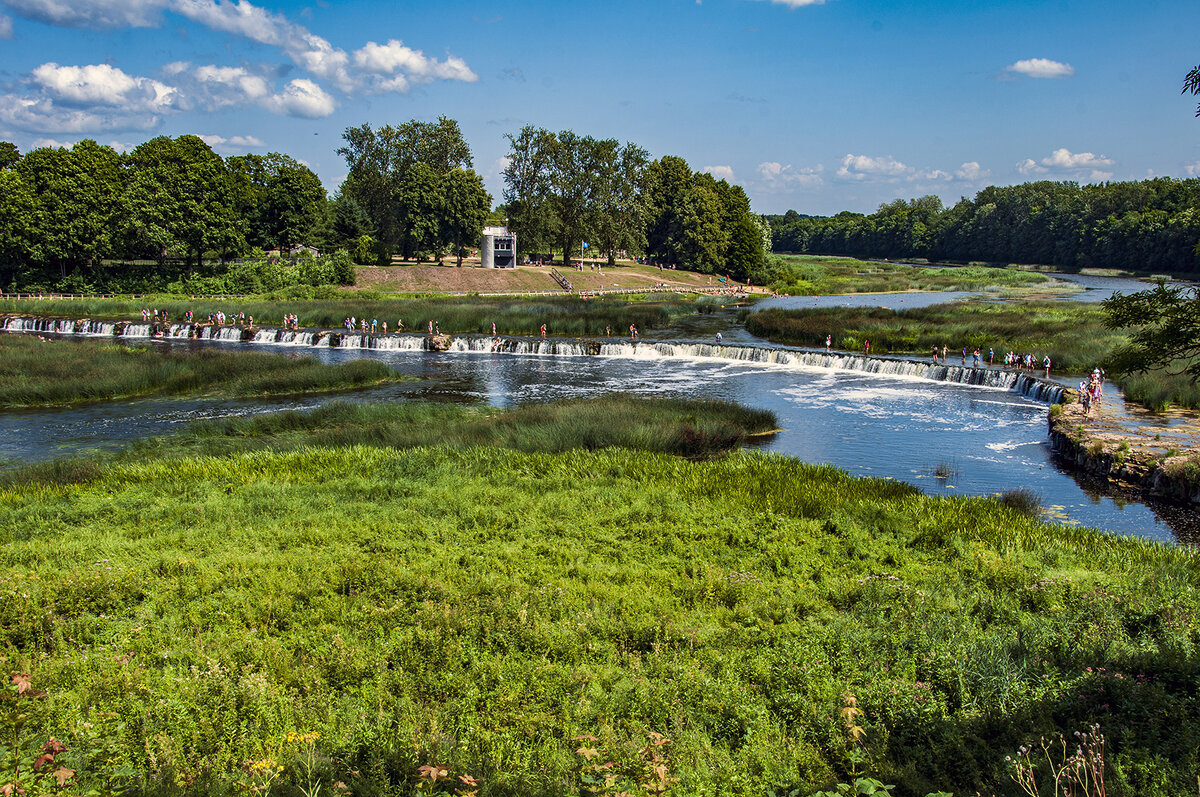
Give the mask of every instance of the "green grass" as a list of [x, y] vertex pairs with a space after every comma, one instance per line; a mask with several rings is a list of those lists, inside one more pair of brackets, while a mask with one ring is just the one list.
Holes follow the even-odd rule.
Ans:
[[493, 446], [528, 452], [556, 453], [576, 449], [594, 450], [609, 447], [625, 447], [700, 459], [725, 453], [742, 445], [749, 437], [774, 432], [778, 421], [772, 413], [717, 400], [646, 398], [622, 394], [610, 394], [599, 398], [526, 405], [509, 409], [412, 402], [385, 404], [332, 403], [311, 411], [298, 411], [215, 420], [194, 425], [185, 432], [134, 443], [128, 457], [220, 455], [255, 449], [292, 450], [313, 445], [339, 447], [360, 445], [402, 448], [439, 445], [454, 447]]
[[[1003, 362], [1004, 352], [1033, 353], [1038, 363], [1048, 354], [1057, 373], [1086, 373], [1098, 365], [1106, 364], [1116, 352], [1130, 341], [1125, 331], [1106, 328], [1104, 307], [1091, 303], [1052, 301], [990, 302], [974, 300], [899, 311], [880, 308], [822, 308], [798, 310], [771, 309], [741, 313], [748, 331], [777, 343], [816, 347], [823, 347], [826, 334], [832, 334], [836, 348], [858, 352], [865, 340], [870, 339], [872, 353], [929, 356], [933, 347], [948, 346], [951, 363], [965, 346], [971, 351], [978, 347], [985, 357], [989, 347], [995, 349], [997, 362]], [[1184, 374], [1161, 372], [1110, 374], [1128, 399], [1158, 411], [1171, 407], [1200, 408], [1200, 386]]]
[[1069, 285], [1055, 285], [1051, 277], [1022, 270], [974, 266], [946, 268], [932, 268], [885, 262], [859, 260], [852, 258], [800, 255], [772, 255], [769, 261], [770, 287], [777, 292], [793, 295], [817, 295], [908, 291], [999, 291], [1008, 289], [1055, 286], [1056, 290], [1075, 290]]
[[337, 365], [326, 365], [312, 358], [293, 358], [272, 354], [220, 351], [208, 349], [193, 351], [100, 343], [89, 340], [44, 340], [33, 336], [0, 335], [0, 407], [40, 406], [154, 395], [179, 395], [205, 393], [233, 396], [285, 395], [353, 389], [399, 379], [389, 367], [372, 360], [357, 360]]
[[576, 297], [549, 297], [536, 300], [501, 297], [435, 297], [382, 298], [377, 294], [358, 294], [347, 292], [336, 298], [319, 300], [298, 300], [268, 297], [188, 300], [173, 296], [142, 299], [0, 300], [0, 313], [61, 317], [123, 320], [140, 319], [143, 307], [167, 312], [172, 319], [179, 322], [190, 308], [198, 321], [217, 311], [248, 314], [258, 325], [279, 326], [285, 314], [296, 314], [302, 327], [338, 329], [348, 317], [384, 320], [395, 333], [397, 320], [402, 320], [406, 331], [424, 332], [429, 321], [436, 322], [443, 333], [490, 333], [493, 322], [501, 335], [537, 335], [543, 322], [551, 335], [603, 335], [607, 326], [618, 336], [634, 323], [641, 331], [667, 326], [674, 317], [711, 310], [710, 304], [692, 297], [677, 296], [603, 297], [587, 300]]
[[[231, 793], [248, 780], [247, 762], [273, 759], [284, 768], [277, 793], [292, 794], [307, 782], [305, 750], [288, 733], [320, 732], [311, 762], [324, 794], [339, 780], [359, 794], [412, 794], [423, 764], [482, 779], [482, 795], [578, 795], [588, 764], [576, 749], [591, 746], [632, 784], [644, 767], [638, 755], [651, 732], [664, 733], [675, 795], [811, 792], [846, 776], [851, 761], [839, 715], [845, 691], [855, 693], [864, 712], [866, 769], [908, 796], [938, 790], [1016, 795], [1003, 758], [1034, 738], [1096, 720], [1108, 736], [1111, 793], [1158, 796], [1188, 793], [1200, 768], [1195, 682], [1200, 665], [1200, 571], [1194, 551], [1044, 524], [992, 499], [929, 498], [911, 487], [759, 453], [693, 461], [652, 451], [545, 444], [557, 454], [511, 450], [528, 436], [504, 434], [505, 418], [449, 411], [439, 416], [345, 407], [330, 412], [207, 426], [171, 457], [143, 447], [130, 460], [10, 482], [0, 493], [0, 668], [28, 674], [46, 698], [25, 700], [24, 745], [60, 738], [87, 788], [129, 764], [139, 794]], [[327, 444], [331, 424], [374, 430], [437, 424], [455, 444], [440, 446], [355, 445], [355, 431]], [[283, 450], [196, 449], [202, 439], [273, 439]], [[539, 408], [519, 408], [526, 431], [544, 426]], [[568, 418], [585, 415], [587, 405], [567, 404], [555, 410]], [[664, 419], [701, 413], [677, 406]]]

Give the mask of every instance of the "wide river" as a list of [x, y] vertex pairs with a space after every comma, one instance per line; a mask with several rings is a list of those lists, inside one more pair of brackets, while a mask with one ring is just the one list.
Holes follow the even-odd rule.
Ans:
[[[963, 375], [928, 378], [911, 364], [883, 362], [894, 374], [864, 372], [862, 362], [829, 360], [797, 350], [766, 346], [739, 327], [731, 314], [716, 313], [659, 334], [672, 343], [612, 341], [597, 354], [579, 341], [508, 340], [507, 351], [493, 352], [484, 338], [440, 354], [421, 350], [418, 337], [388, 340], [399, 348], [360, 348], [347, 341], [340, 347], [220, 341], [156, 341], [157, 345], [215, 346], [313, 356], [330, 363], [365, 357], [382, 360], [408, 378], [405, 382], [351, 394], [351, 400], [376, 401], [419, 399], [509, 406], [518, 403], [597, 395], [613, 391], [726, 399], [776, 412], [783, 430], [763, 447], [813, 463], [829, 463], [855, 474], [906, 481], [931, 494], [987, 495], [1021, 487], [1038, 493], [1051, 519], [1167, 541], [1194, 541], [1200, 537], [1194, 511], [1126, 499], [1058, 467], [1047, 438], [1047, 403], [1001, 387], [965, 384]], [[170, 432], [193, 420], [315, 406], [329, 397], [295, 400], [149, 399], [74, 407], [0, 412], [0, 460], [29, 461], [99, 449], [115, 449], [138, 437]], [[904, 307], [930, 301], [931, 295], [856, 296], [852, 301]], [[723, 347], [712, 347], [714, 330], [723, 331]], [[994, 374], [988, 381], [1011, 382], [1013, 377]], [[1112, 385], [1106, 391], [1111, 401], [1120, 402]], [[847, 297], [822, 297], [831, 304]]]

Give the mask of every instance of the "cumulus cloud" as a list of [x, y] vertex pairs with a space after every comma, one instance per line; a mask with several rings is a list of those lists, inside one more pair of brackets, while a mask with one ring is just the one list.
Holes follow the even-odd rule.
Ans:
[[990, 170], [982, 169], [979, 163], [974, 161], [963, 163], [955, 172], [955, 177], [960, 180], [970, 182], [986, 180], [991, 174]]
[[21, 16], [60, 26], [96, 28], [144, 27], [161, 25], [163, 11], [169, 11], [206, 27], [279, 49], [290, 60], [310, 75], [329, 82], [346, 94], [361, 91], [378, 93], [407, 91], [412, 85], [440, 80], [477, 81], [478, 77], [461, 58], [449, 56], [442, 62], [393, 39], [382, 45], [372, 41], [352, 55], [284, 16], [255, 5], [247, 0], [0, 0]]
[[821, 174], [823, 168], [819, 166], [815, 168], [796, 169], [790, 164], [784, 165], [778, 162], [761, 162], [757, 168], [758, 174], [770, 190], [779, 190], [792, 187], [808, 188], [821, 185], [823, 181]]
[[13, 32], [12, 19], [6, 15], [0, 14], [0, 39], [11, 39], [13, 36]]
[[264, 142], [253, 136], [233, 136], [228, 138], [218, 135], [209, 135], [201, 134], [197, 136], [215, 150], [225, 153], [231, 153], [242, 152], [248, 149], [262, 148], [266, 146]]
[[161, 10], [165, 3], [161, 0], [3, 0], [5, 5], [24, 18], [62, 27], [77, 27], [95, 29], [106, 29], [128, 27], [153, 27], [161, 23]]
[[354, 53], [353, 62], [358, 69], [369, 74], [382, 76], [405, 75], [410, 82], [427, 82], [437, 79], [457, 80], [467, 82], [474, 82], [479, 78], [462, 59], [451, 56], [442, 62], [425, 56], [421, 51], [412, 49], [395, 38], [382, 45], [371, 41]]
[[841, 165], [836, 174], [839, 178], [860, 181], [871, 179], [895, 179], [909, 174], [913, 171], [905, 164], [896, 160], [890, 156], [885, 156], [876, 158], [868, 156], [847, 154], [843, 159]]
[[1200, 176], [1200, 161], [1193, 161], [1184, 165], [1186, 173], [1191, 177], [1195, 177]]
[[282, 92], [267, 98], [263, 103], [264, 107], [273, 112], [308, 118], [318, 118], [328, 116], [336, 109], [337, 105], [333, 98], [318, 85], [310, 80], [301, 78], [292, 80]]
[[80, 66], [62, 66], [50, 61], [34, 69], [31, 76], [32, 82], [43, 89], [51, 98], [63, 104], [87, 108], [102, 106], [121, 109], [126, 112], [159, 112], [172, 109], [177, 103], [178, 95], [174, 88], [149, 78], [131, 76], [119, 69], [107, 64]]
[[1060, 78], [1072, 76], [1076, 71], [1071, 65], [1043, 58], [1032, 58], [1018, 61], [1006, 67], [1004, 71], [1022, 75], [1033, 78]]
[[1026, 175], [1054, 172], [1079, 175], [1085, 171], [1088, 177], [1093, 180], [1104, 180], [1113, 176], [1109, 169], [1117, 163], [1111, 158], [1089, 152], [1073, 153], [1064, 147], [1053, 151], [1051, 155], [1038, 161], [1027, 158], [1017, 163], [1017, 168], [1020, 173]]
[[159, 115], [143, 113], [127, 113], [120, 109], [107, 108], [101, 111], [57, 106], [49, 96], [34, 97], [11, 95], [0, 95], [0, 126], [14, 129], [43, 134], [56, 133], [92, 133], [106, 131], [148, 130], [158, 126], [160, 119]]
[[727, 165], [717, 165], [713, 166], [706, 166], [701, 170], [710, 174], [719, 180], [724, 180], [731, 183], [735, 181], [734, 173], [732, 167]]

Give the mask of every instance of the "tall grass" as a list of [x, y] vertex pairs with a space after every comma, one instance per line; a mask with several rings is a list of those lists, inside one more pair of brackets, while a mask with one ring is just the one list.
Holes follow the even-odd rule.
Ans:
[[152, 395], [178, 395], [204, 392], [232, 396], [283, 395], [353, 389], [399, 378], [390, 368], [376, 361], [357, 360], [337, 365], [326, 365], [312, 358], [291, 358], [279, 355], [202, 349], [194, 351], [98, 343], [90, 340], [45, 340], [32, 336], [0, 335], [0, 407], [38, 406]]
[[619, 447], [698, 458], [722, 454], [737, 448], [750, 436], [773, 431], [778, 423], [773, 413], [718, 400], [648, 398], [622, 394], [610, 394], [597, 398], [528, 405], [503, 410], [489, 407], [464, 407], [435, 403], [355, 404], [334, 402], [317, 409], [214, 420], [193, 425], [188, 431], [135, 444], [130, 455], [223, 455], [249, 449], [289, 450], [312, 445], [339, 447], [361, 445], [403, 448], [438, 445], [457, 447], [485, 446], [546, 453]]
[[[226, 793], [247, 786], [249, 763], [270, 759], [283, 768], [277, 793], [294, 793], [315, 775], [325, 794], [339, 780], [356, 793], [404, 794], [416, 792], [423, 765], [473, 776], [484, 795], [581, 794], [585, 746], [632, 778], [650, 732], [665, 733], [677, 794], [809, 793], [864, 769], [905, 793], [1015, 794], [1005, 759], [1029, 739], [1099, 721], [1110, 739], [1111, 789], [1155, 797], [1188, 793], [1200, 768], [1200, 732], [1193, 720], [1199, 573], [1195, 552], [1043, 524], [989, 499], [931, 498], [906, 485], [863, 479], [773, 455], [745, 454], [698, 462], [630, 448], [531, 454], [495, 447], [315, 447], [117, 464], [83, 485], [26, 482], [0, 491], [0, 662], [49, 695], [31, 703], [23, 734], [33, 740], [54, 736], [77, 758], [81, 793], [128, 764], [141, 794]], [[851, 763], [840, 715], [846, 691], [858, 696], [861, 759]], [[320, 733], [307, 769], [294, 739]]]
[[[800, 310], [770, 309], [746, 315], [747, 330], [776, 342], [809, 346], [823, 346], [826, 334], [832, 334], [838, 348], [858, 349], [862, 340], [870, 339], [872, 352], [928, 356], [934, 346], [948, 346], [951, 356], [963, 348], [987, 350], [992, 347], [1001, 361], [1005, 351], [1036, 353], [1038, 359], [1049, 354], [1054, 368], [1077, 372], [1090, 370], [1129, 339], [1124, 333], [1105, 328], [1103, 309], [1094, 304], [1073, 302], [1022, 302], [1018, 304], [997, 304], [979, 301], [968, 301], [897, 311], [880, 308], [823, 308]], [[853, 340], [854, 346], [842, 345]]]
[[1049, 277], [1020, 270], [974, 266], [946, 268], [927, 268], [907, 264], [857, 260], [852, 258], [798, 255], [773, 255], [768, 263], [770, 286], [777, 292], [795, 295], [815, 295], [910, 291], [970, 291], [1049, 286], [1053, 281]]
[[536, 335], [544, 322], [552, 335], [603, 335], [607, 327], [618, 337], [633, 324], [643, 331], [668, 325], [672, 318], [697, 311], [697, 300], [687, 297], [602, 297], [586, 300], [577, 297], [545, 298], [535, 300], [504, 297], [421, 297], [385, 299], [375, 295], [347, 292], [335, 299], [303, 300], [256, 298], [204, 299], [189, 300], [176, 297], [159, 297], [155, 299], [0, 300], [0, 312], [75, 318], [127, 320], [140, 318], [143, 307], [164, 311], [177, 322], [191, 309], [198, 320], [218, 311], [248, 314], [260, 325], [280, 325], [285, 314], [296, 314], [302, 327], [339, 328], [348, 317], [384, 320], [393, 332], [400, 320], [407, 331], [424, 331], [429, 322], [435, 322], [443, 333], [490, 333], [494, 322], [500, 334]]

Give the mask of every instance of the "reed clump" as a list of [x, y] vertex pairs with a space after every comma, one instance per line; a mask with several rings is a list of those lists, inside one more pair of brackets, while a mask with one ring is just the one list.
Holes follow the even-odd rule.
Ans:
[[357, 360], [335, 365], [324, 364], [313, 358], [294, 358], [273, 354], [221, 351], [210, 349], [186, 350], [112, 344], [86, 340], [49, 340], [33, 336], [5, 335], [0, 336], [0, 407], [44, 406], [142, 396], [208, 393], [227, 396], [287, 395], [355, 389], [399, 379], [396, 373], [380, 362], [369, 360]]

